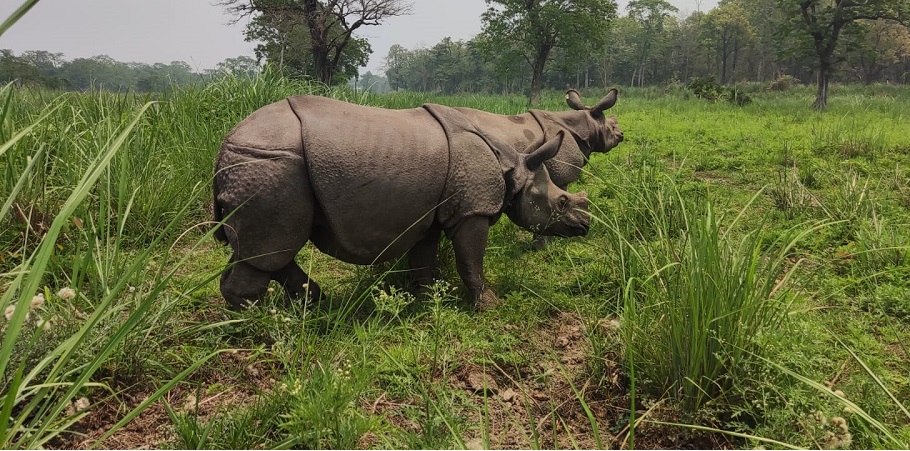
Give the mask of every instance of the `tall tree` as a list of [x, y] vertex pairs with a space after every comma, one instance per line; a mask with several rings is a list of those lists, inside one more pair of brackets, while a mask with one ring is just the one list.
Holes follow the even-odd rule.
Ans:
[[910, 60], [910, 29], [895, 23], [883, 20], [875, 21], [860, 21], [861, 35], [848, 51], [846, 56], [853, 70], [864, 83], [870, 83], [881, 80], [883, 72], [903, 61]]
[[494, 57], [504, 49], [513, 49], [520, 53], [532, 71], [529, 104], [534, 106], [538, 105], [545, 70], [555, 48], [560, 47], [574, 53], [592, 53], [604, 45], [606, 36], [605, 27], [616, 14], [616, 3], [612, 0], [485, 0], [490, 8], [481, 16], [483, 28], [478, 41], [484, 43], [485, 53]]
[[343, 65], [343, 60], [350, 45], [359, 45], [361, 50], [365, 49], [362, 42], [358, 44], [354, 32], [362, 27], [380, 25], [386, 18], [410, 14], [410, 3], [400, 0], [222, 0], [218, 3], [231, 13], [237, 15], [238, 19], [257, 14], [271, 17], [270, 21], [274, 23], [297, 23], [305, 24], [310, 40], [309, 46], [315, 78], [323, 83], [331, 84]]
[[826, 109], [830, 81], [837, 63], [844, 60], [838, 52], [838, 43], [843, 33], [855, 32], [857, 27], [852, 27], [857, 21], [885, 19], [906, 24], [910, 13], [910, 3], [906, 0], [778, 0], [780, 5], [788, 11], [796, 28], [810, 34], [814, 44], [813, 49], [816, 57], [817, 93], [813, 106], [819, 110]]
[[705, 17], [703, 30], [704, 40], [710, 45], [719, 59], [721, 68], [720, 77], [720, 83], [725, 84], [735, 76], [735, 71], [740, 52], [745, 45], [750, 42], [753, 36], [753, 29], [747, 18], [747, 13], [741, 0], [722, 2], [719, 6], [711, 10]]
[[630, 17], [636, 20], [641, 26], [637, 37], [638, 55], [637, 67], [638, 84], [642, 86], [644, 78], [643, 74], [647, 60], [653, 47], [659, 36], [663, 32], [665, 20], [673, 13], [679, 12], [677, 8], [664, 0], [631, 0], [627, 6]]

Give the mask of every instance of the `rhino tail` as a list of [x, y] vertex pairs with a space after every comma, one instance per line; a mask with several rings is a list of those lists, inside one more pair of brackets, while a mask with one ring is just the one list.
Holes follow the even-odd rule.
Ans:
[[219, 241], [226, 244], [229, 242], [223, 226], [224, 216], [222, 207], [218, 201], [219, 187], [216, 179], [213, 179], [213, 216], [215, 222], [213, 236]]

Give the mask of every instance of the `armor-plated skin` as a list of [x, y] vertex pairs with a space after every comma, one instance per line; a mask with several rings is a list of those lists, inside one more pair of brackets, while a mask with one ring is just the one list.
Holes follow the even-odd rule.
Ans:
[[557, 154], [566, 134], [561, 131], [546, 141], [517, 149], [498, 137], [498, 131], [472, 122], [458, 110], [436, 104], [408, 110], [391, 110], [362, 106], [314, 96], [297, 96], [265, 106], [237, 125], [228, 135], [217, 158], [214, 185], [214, 219], [225, 222], [215, 235], [232, 246], [231, 264], [221, 278], [221, 293], [234, 309], [261, 298], [270, 280], [281, 282], [288, 297], [320, 298], [319, 288], [294, 260], [307, 240], [324, 252], [349, 263], [372, 264], [407, 254], [418, 283], [425, 285], [431, 283], [438, 242], [443, 232], [452, 240], [458, 271], [479, 309], [495, 305], [498, 299], [483, 279], [483, 260], [489, 227], [505, 212], [516, 224], [544, 235], [576, 236], [586, 234], [590, 225], [585, 194], [571, 194], [553, 184], [543, 163]]

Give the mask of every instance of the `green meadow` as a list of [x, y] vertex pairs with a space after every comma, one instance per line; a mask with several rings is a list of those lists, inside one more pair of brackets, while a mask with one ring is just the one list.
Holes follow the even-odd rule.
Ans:
[[[279, 286], [261, 304], [239, 313], [228, 311], [217, 284], [230, 252], [211, 236], [211, 180], [219, 143], [234, 125], [260, 107], [290, 95], [309, 93], [385, 108], [412, 108], [428, 102], [513, 114], [526, 111], [525, 97], [431, 96], [413, 93], [369, 94], [305, 84], [267, 73], [253, 79], [226, 78], [204, 86], [177, 88], [157, 96], [97, 91], [74, 93], [5, 86], [0, 93], [0, 279], [0, 423], [0, 448], [722, 448], [909, 448], [910, 439], [910, 89], [899, 85], [833, 86], [827, 112], [812, 110], [813, 88], [801, 86], [773, 92], [758, 84], [743, 87], [753, 102], [742, 106], [699, 99], [682, 87], [622, 88], [614, 109], [626, 140], [608, 154], [594, 155], [572, 190], [589, 192], [593, 228], [587, 237], [555, 240], [542, 250], [531, 250], [532, 236], [503, 218], [493, 227], [485, 263], [488, 279], [504, 303], [490, 312], [474, 312], [456, 271], [450, 244], [444, 241], [440, 253], [441, 278], [426, 296], [413, 297], [404, 262], [366, 267], [341, 263], [308, 245], [297, 259], [329, 295], [321, 304], [284, 306]], [[540, 108], [566, 110], [562, 92], [547, 92]], [[605, 92], [583, 91], [585, 103], [594, 104]]]

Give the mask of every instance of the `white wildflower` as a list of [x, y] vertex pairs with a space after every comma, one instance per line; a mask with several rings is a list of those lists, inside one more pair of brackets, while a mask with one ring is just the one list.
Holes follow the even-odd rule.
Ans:
[[133, 286], [129, 286], [128, 288], [128, 292], [130, 293], [134, 293], [136, 290], [137, 289]]
[[10, 321], [15, 311], [15, 305], [10, 305], [6, 307], [5, 312], [5, 317], [7, 321]]
[[75, 291], [71, 288], [67, 287], [63, 287], [65, 288], [60, 289], [57, 294], [61, 299], [66, 300], [72, 300], [76, 295]]
[[33, 296], [33, 297], [30, 302], [30, 308], [33, 309], [41, 307], [44, 304], [45, 300], [43, 293], [38, 293], [37, 295]]
[[274, 287], [268, 287], [267, 292], [270, 294], [274, 293], [275, 290]]
[[82, 397], [77, 400], [73, 403], [74, 409], [78, 412], [85, 410], [90, 406], [90, 403], [87, 397]]
[[49, 319], [47, 320], [40, 318], [36, 321], [36, 326], [41, 329], [45, 331], [49, 331], [51, 328], [51, 322]]

